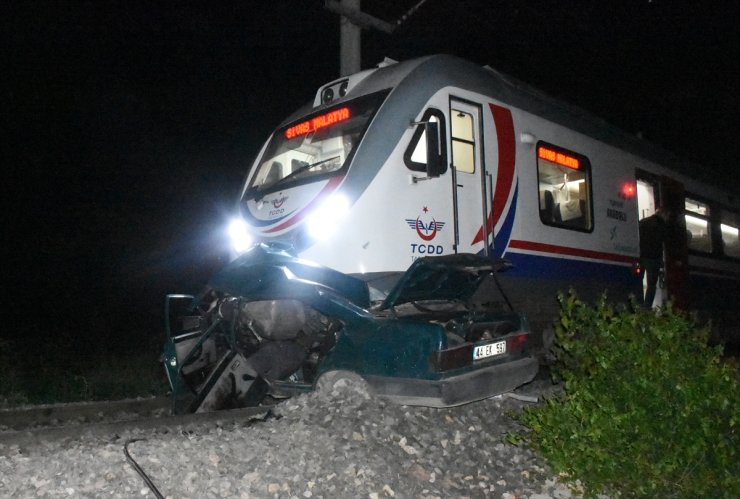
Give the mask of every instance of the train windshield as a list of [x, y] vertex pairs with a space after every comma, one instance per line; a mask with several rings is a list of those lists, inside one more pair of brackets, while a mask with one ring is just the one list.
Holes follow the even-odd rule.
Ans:
[[246, 194], [247, 198], [324, 178], [346, 169], [372, 118], [388, 92], [380, 92], [349, 101], [302, 118], [276, 131], [267, 146], [248, 187]]

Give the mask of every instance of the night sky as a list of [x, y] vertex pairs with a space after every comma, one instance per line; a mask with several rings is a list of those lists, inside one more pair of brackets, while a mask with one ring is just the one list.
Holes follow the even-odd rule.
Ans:
[[[6, 237], [3, 246], [4, 299], [2, 336], [42, 342], [51, 337], [67, 338], [72, 346], [100, 342], [121, 350], [161, 344], [163, 294], [196, 290], [227, 256], [223, 230], [248, 167], [272, 128], [293, 110], [311, 98], [319, 85], [338, 77], [339, 17], [323, 8], [323, 1], [221, 2], [86, 2], [7, 2], [0, 9], [2, 72], [3, 158]], [[697, 174], [739, 192], [734, 167], [740, 155], [739, 43], [737, 2], [616, 1], [612, 2], [466, 1], [429, 0], [392, 34], [363, 32], [363, 68], [372, 67], [386, 56], [400, 60], [444, 51], [498, 69], [695, 162], [705, 165]], [[363, 10], [393, 23], [419, 0], [364, 1]]]

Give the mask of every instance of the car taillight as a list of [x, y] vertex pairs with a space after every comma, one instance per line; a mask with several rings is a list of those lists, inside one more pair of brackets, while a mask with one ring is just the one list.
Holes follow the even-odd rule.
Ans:
[[527, 344], [529, 337], [529, 333], [521, 333], [507, 338], [507, 353], [513, 353], [521, 351], [523, 347]]

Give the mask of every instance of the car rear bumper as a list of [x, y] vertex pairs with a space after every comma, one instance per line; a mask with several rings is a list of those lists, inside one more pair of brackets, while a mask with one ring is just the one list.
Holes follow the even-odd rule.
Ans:
[[401, 404], [434, 407], [448, 407], [460, 405], [508, 392], [532, 380], [538, 372], [538, 361], [531, 356], [513, 361], [484, 367], [477, 370], [436, 380], [424, 380], [409, 378], [396, 378], [376, 376], [364, 376], [377, 395]]

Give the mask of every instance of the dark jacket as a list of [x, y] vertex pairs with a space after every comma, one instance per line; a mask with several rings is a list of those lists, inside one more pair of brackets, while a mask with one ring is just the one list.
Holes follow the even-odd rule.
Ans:
[[662, 258], [663, 244], [666, 238], [667, 229], [665, 220], [657, 213], [653, 215], [645, 218], [639, 222], [640, 250], [640, 256], [643, 258]]

